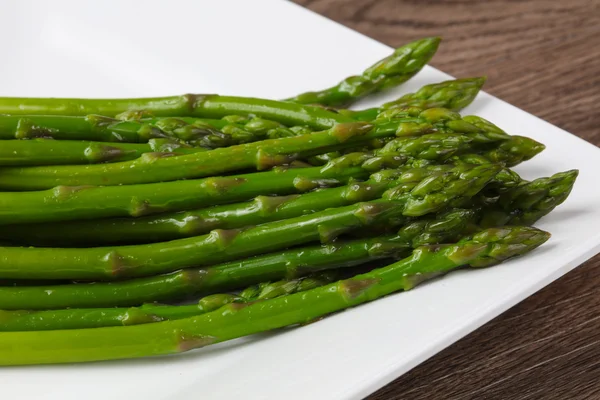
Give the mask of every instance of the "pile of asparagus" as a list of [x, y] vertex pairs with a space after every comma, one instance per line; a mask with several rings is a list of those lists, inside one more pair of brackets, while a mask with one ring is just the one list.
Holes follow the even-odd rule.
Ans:
[[484, 83], [484, 78], [458, 79], [430, 85], [377, 108], [354, 111], [346, 108], [369, 94], [398, 86], [416, 74], [436, 52], [440, 39], [428, 38], [404, 45], [357, 76], [349, 77], [333, 87], [280, 101], [213, 95], [186, 95], [177, 97], [109, 100], [83, 99], [0, 98], [0, 292], [0, 365], [78, 362], [139, 357], [180, 352], [268, 330], [306, 323], [397, 291], [408, 290], [422, 282], [462, 267], [487, 267], [528, 252], [545, 242], [550, 234], [530, 226], [567, 199], [578, 173], [574, 170], [526, 182], [510, 168], [539, 154], [545, 147], [531, 138], [511, 135], [478, 116], [462, 116], [457, 112], [472, 102]]

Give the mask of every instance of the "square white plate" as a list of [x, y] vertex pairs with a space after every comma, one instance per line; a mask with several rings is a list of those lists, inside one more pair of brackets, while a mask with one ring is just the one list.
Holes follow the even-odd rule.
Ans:
[[[600, 169], [600, 150], [568, 133], [485, 93], [465, 113], [476, 113], [496, 123], [510, 133], [530, 136], [548, 145], [546, 151], [517, 170], [529, 179], [577, 167], [582, 172], [569, 200], [538, 225], [554, 234], [550, 241], [533, 254], [491, 269], [455, 273], [410, 292], [399, 294], [353, 309], [304, 327], [220, 345], [174, 357], [80, 365], [10, 368], [0, 369], [2, 398], [47, 400], [215, 399], [359, 399], [376, 390], [596, 254], [600, 248], [600, 186], [595, 175]], [[129, 1], [107, 0], [101, 2], [13, 0], [0, 4], [0, 96], [108, 97], [153, 96], [198, 92], [282, 98], [307, 90], [325, 87], [357, 72], [390, 53], [390, 48], [287, 2], [274, 0], [213, 0]], [[376, 105], [427, 84], [447, 79], [448, 75], [428, 67], [407, 84], [372, 101], [361, 103], [361, 107]]]

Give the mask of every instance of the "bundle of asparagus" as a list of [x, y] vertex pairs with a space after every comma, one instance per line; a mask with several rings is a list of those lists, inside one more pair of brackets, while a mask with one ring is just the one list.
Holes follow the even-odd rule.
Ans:
[[[0, 241], [0, 365], [77, 362], [139, 357], [179, 352], [263, 331], [300, 324], [400, 291], [462, 267], [487, 267], [531, 251], [548, 240], [549, 234], [530, 226], [567, 199], [578, 173], [574, 170], [526, 182], [510, 168], [537, 155], [545, 146], [527, 137], [510, 135], [483, 118], [457, 114], [475, 99], [485, 78], [458, 79], [430, 85], [377, 108], [358, 110], [343, 109], [364, 96], [399, 85], [414, 76], [434, 55], [440, 39], [428, 38], [405, 45], [361, 73], [325, 90], [304, 93], [284, 101], [211, 95], [186, 95], [177, 97], [115, 100], [0, 98]], [[179, 303], [200, 297], [193, 305]]]

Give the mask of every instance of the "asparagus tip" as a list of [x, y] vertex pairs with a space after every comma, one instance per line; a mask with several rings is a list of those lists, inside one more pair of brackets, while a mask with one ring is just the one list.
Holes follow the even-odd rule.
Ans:
[[527, 253], [538, 247], [550, 239], [551, 233], [532, 227], [519, 226], [515, 227], [489, 228], [474, 235], [471, 240], [477, 243], [488, 243], [489, 249], [485, 256], [479, 257], [470, 263], [471, 267], [485, 267], [497, 264], [508, 259]]

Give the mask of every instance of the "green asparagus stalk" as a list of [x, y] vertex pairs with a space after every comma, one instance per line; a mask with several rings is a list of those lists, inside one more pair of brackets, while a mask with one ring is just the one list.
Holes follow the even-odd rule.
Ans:
[[[257, 295], [251, 300], [265, 300], [303, 291], [309, 290], [326, 285], [327, 284], [339, 280], [341, 275], [342, 275], [339, 270], [329, 270], [298, 278], [292, 279], [284, 279], [273, 282], [264, 282], [257, 285]], [[246, 289], [239, 294], [243, 296], [248, 293], [248, 289]]]
[[21, 332], [5, 332], [0, 334], [0, 365], [16, 365], [50, 363], [67, 363], [129, 358], [177, 353], [236, 338], [283, 327], [308, 322], [335, 312], [371, 301], [401, 290], [409, 290], [424, 281], [464, 266], [482, 267], [527, 253], [545, 242], [549, 237], [548, 233], [529, 227], [517, 227], [500, 229], [489, 229], [456, 244], [417, 248], [412, 256], [391, 265], [360, 275], [307, 291], [249, 304], [230, 304], [210, 313], [185, 319], [132, 326], [89, 329]]
[[[221, 228], [226, 229], [248, 225], [256, 214], [261, 215], [265, 223], [272, 214], [264, 211], [275, 209], [275, 214], [288, 217], [294, 215], [285, 213], [294, 209], [294, 205], [304, 205], [303, 198], [292, 202], [290, 198], [260, 198], [253, 204], [237, 205], [183, 214], [127, 219], [73, 222], [69, 224], [24, 226], [10, 225], [0, 231], [0, 238], [46, 245], [60, 244], [75, 245], [87, 243], [118, 243], [168, 240], [203, 233], [207, 229]], [[510, 143], [508, 153], [485, 149], [483, 154], [466, 153], [479, 147], [493, 146], [493, 141], [504, 137], [502, 133], [493, 132], [489, 135], [479, 132], [460, 135], [439, 133], [424, 135], [417, 138], [399, 138], [392, 141], [386, 147], [374, 153], [386, 157], [388, 167], [392, 166], [393, 158], [400, 154], [420, 160], [411, 164], [428, 168], [445, 160], [484, 164], [491, 163], [485, 153], [494, 153], [491, 159], [496, 162], [512, 165], [522, 160], [530, 158], [544, 149], [543, 145], [531, 139], [511, 136], [504, 143]], [[11, 210], [4, 214], [7, 218], [17, 211], [10, 204], [21, 204], [23, 221], [48, 220], [52, 217], [60, 221], [70, 218], [96, 218], [100, 209], [96, 207], [91, 215], [86, 208], [78, 212], [72, 201], [66, 209], [59, 204], [42, 199], [32, 202], [29, 195], [16, 193], [0, 195], [6, 199], [4, 203]], [[520, 178], [513, 172], [504, 168], [489, 186], [501, 191], [520, 183]], [[325, 171], [334, 168], [345, 173], [351, 172], [340, 168], [344, 165], [355, 165], [367, 159], [365, 155], [349, 154], [325, 167]], [[85, 191], [89, 193], [100, 192], [98, 196], [106, 196], [116, 203], [120, 198], [117, 193], [132, 196], [127, 188], [113, 191], [107, 188]], [[152, 205], [161, 192], [154, 188], [165, 187], [142, 185], [138, 194], [150, 193], [145, 204]], [[334, 203], [321, 202], [327, 194], [316, 194], [308, 197], [315, 206], [301, 208], [308, 210], [318, 209], [317, 204], [334, 207]], [[149, 211], [131, 213], [130, 202], [126, 199], [121, 216], [152, 214], [152, 206]], [[239, 225], [221, 224], [223, 215], [234, 216]], [[285, 193], [277, 184], [269, 193]], [[64, 209], [67, 217], [59, 217], [56, 211]], [[93, 203], [96, 197], [92, 196], [89, 200], [81, 204]], [[165, 196], [174, 196], [167, 187]], [[59, 227], [62, 233], [60, 237], [54, 234]], [[380, 157], [374, 157], [371, 162], [381, 162]], [[307, 168], [305, 174], [315, 171]], [[113, 210], [116, 204], [108, 204]], [[458, 157], [454, 154], [466, 152]], [[186, 186], [179, 183], [173, 186]], [[397, 166], [403, 162], [399, 160]], [[141, 191], [148, 188], [148, 192]], [[163, 206], [162, 211], [167, 211]]]
[[75, 308], [39, 311], [23, 310], [12, 311], [0, 310], [0, 332], [15, 331], [28, 331], [95, 328], [113, 326], [123, 326], [148, 323], [186, 318], [203, 314], [213, 311], [227, 304], [234, 303], [246, 303], [252, 301], [269, 299], [316, 288], [335, 281], [336, 273], [326, 272], [312, 276], [262, 283], [246, 289], [238, 295], [225, 293], [209, 295], [200, 299], [198, 303], [191, 305], [176, 306], [151, 303], [138, 307], [124, 308], [97, 308], [79, 309]]
[[486, 79], [483, 77], [476, 77], [445, 81], [424, 86], [415, 93], [409, 93], [396, 100], [389, 102], [378, 108], [372, 108], [358, 111], [346, 110], [339, 110], [340, 114], [350, 116], [357, 120], [370, 121], [377, 119], [383, 120], [384, 119], [394, 118], [397, 109], [408, 107], [417, 107], [422, 109], [437, 108], [444, 108], [455, 111], [460, 111], [471, 103], [475, 98], [483, 86]]
[[[411, 154], [411, 157], [420, 158], [419, 166], [431, 164], [428, 159], [437, 164], [441, 159], [441, 152], [447, 151], [446, 158], [455, 163], [465, 162], [470, 164], [495, 163], [500, 163], [506, 166], [514, 166], [535, 156], [545, 149], [544, 145], [530, 138], [519, 136], [511, 136], [490, 122], [475, 116], [467, 116], [459, 120], [451, 120], [447, 121], [448, 130], [410, 138], [381, 138], [369, 143], [370, 147], [382, 148], [379, 152], [385, 152], [396, 147], [398, 152], [404, 148], [410, 149], [414, 146], [418, 146], [422, 154]], [[326, 153], [307, 159], [311, 164], [320, 165], [333, 157], [338, 157], [345, 152], [358, 150], [355, 148], [347, 148], [340, 151]], [[396, 109], [389, 109], [398, 115], [404, 115]], [[405, 109], [406, 112], [411, 113], [410, 109]]]
[[29, 278], [46, 279], [78, 279], [87, 280], [145, 276], [173, 271], [194, 265], [209, 265], [277, 250], [318, 240], [324, 243], [330, 242], [344, 233], [374, 224], [386, 223], [392, 225], [402, 224], [406, 217], [414, 217], [438, 211], [454, 201], [475, 195], [500, 170], [492, 165], [483, 165], [473, 170], [462, 173], [446, 173], [426, 178], [408, 192], [400, 185], [385, 192], [380, 200], [325, 210], [304, 216], [272, 222], [242, 230], [215, 230], [206, 235], [156, 244], [76, 249], [48, 248], [26, 248], [6, 247], [0, 248], [0, 278], [17, 279]]
[[[274, 197], [268, 196], [259, 196], [250, 202], [231, 204], [178, 213], [161, 214], [135, 218], [122, 218], [87, 220], [42, 224], [8, 225], [0, 228], [0, 238], [9, 239], [16, 243], [34, 245], [68, 247], [79, 246], [148, 243], [165, 241], [204, 234], [215, 229], [233, 229], [296, 217], [329, 208], [340, 207], [362, 201], [374, 200], [392, 187], [402, 184], [402, 190], [409, 190], [427, 177], [444, 173], [464, 173], [470, 170], [472, 166], [433, 165], [420, 168], [404, 168], [373, 173], [367, 182], [353, 182], [346, 186], [321, 190], [304, 194]], [[477, 168], [473, 173], [479, 173]]]
[[42, 98], [26, 98], [6, 97], [0, 98], [0, 114], [19, 116], [45, 115], [78, 116], [99, 115], [113, 117], [126, 112], [139, 112], [156, 117], [177, 117], [220, 118], [232, 115], [246, 116], [251, 115], [282, 123], [288, 126], [305, 125], [315, 129], [327, 129], [338, 123], [353, 122], [352, 118], [329, 111], [321, 107], [298, 104], [289, 102], [264, 99], [200, 94], [188, 94], [180, 96], [153, 98], [119, 99], [84, 99]]
[[144, 154], [139, 159], [119, 163], [78, 166], [46, 166], [5, 168], [0, 176], [0, 188], [12, 190], [42, 190], [62, 185], [75, 186], [89, 185], [102, 186], [109, 186], [161, 182], [210, 176], [251, 168], [262, 170], [293, 161], [297, 157], [321, 152], [329, 147], [342, 144], [347, 140], [353, 142], [381, 136], [388, 136], [402, 133], [399, 129], [400, 124], [393, 123], [376, 127], [363, 123], [355, 123], [348, 125], [338, 125], [330, 130], [310, 135], [268, 140], [175, 157], [166, 157], [157, 153]]
[[168, 139], [152, 139], [145, 143], [121, 143], [99, 142], [67, 141], [60, 141], [44, 139], [35, 139], [31, 140], [9, 140], [1, 142], [0, 149], [0, 166], [11, 166], [89, 164], [108, 162], [116, 162], [135, 159], [146, 153], [154, 153], [175, 155], [188, 154], [205, 151], [203, 148], [192, 147], [185, 144]]
[[164, 275], [113, 282], [98, 282], [89, 284], [22, 286], [0, 288], [0, 309], [6, 310], [111, 307], [118, 306], [122, 307], [135, 306], [148, 302], [184, 300], [192, 296], [232, 290], [266, 281], [294, 278], [324, 270], [350, 267], [378, 260], [401, 257], [410, 248], [425, 244], [434, 244], [455, 241], [475, 222], [476, 214], [474, 210], [456, 209], [436, 216], [430, 219], [420, 219], [405, 226], [395, 235], [387, 235], [299, 248], [226, 263], [206, 268], [191, 268]]
[[259, 118], [248, 118], [240, 116], [230, 116], [222, 119], [174, 118], [131, 119], [123, 120], [97, 115], [90, 115], [83, 117], [72, 116], [22, 115], [0, 115], [0, 139], [34, 139], [38, 138], [68, 140], [85, 140], [107, 142], [119, 142], [142, 143], [154, 139], [162, 139], [169, 138], [183, 141], [197, 147], [214, 148], [228, 146], [271, 138], [294, 136], [311, 132], [303, 127], [288, 128], [279, 123]]
[[410, 79], [424, 67], [435, 53], [441, 40], [438, 36], [414, 41], [395, 50], [393, 54], [379, 61], [364, 71], [361, 75], [348, 77], [335, 86], [320, 91], [303, 93], [285, 100], [296, 103], [305, 104], [317, 104], [329, 107], [345, 107], [368, 95], [400, 85]]
[[486, 126], [478, 126], [463, 119], [456, 113], [443, 109], [434, 109], [422, 110], [414, 108], [397, 112], [405, 117], [393, 121], [371, 124], [356, 122], [349, 124], [339, 124], [329, 130], [308, 135], [268, 140], [175, 157], [161, 157], [146, 154], [136, 160], [119, 163], [78, 166], [55, 166], [15, 167], [5, 168], [0, 176], [0, 188], [12, 190], [42, 190], [61, 185], [74, 186], [88, 185], [103, 186], [149, 183], [210, 176], [250, 168], [261, 170], [315, 154], [323, 153], [338, 148], [367, 143], [373, 139], [397, 136], [416, 136], [434, 132], [445, 133], [464, 133], [476, 138], [478, 142], [495, 142], [511, 137], [485, 120]]
[[[266, 172], [191, 180], [139, 185], [96, 187], [70, 187], [60, 186], [50, 190], [33, 192], [0, 192], [0, 225], [5, 224], [65, 221], [126, 216], [137, 217], [171, 211], [177, 211], [233, 202], [248, 200], [265, 193], [285, 195], [307, 191], [315, 188], [337, 186], [346, 183], [352, 178], [366, 178], [372, 169], [380, 166], [372, 164], [363, 166], [365, 159], [363, 154], [349, 154], [333, 161], [325, 167], [301, 168], [280, 168]], [[394, 157], [378, 157], [376, 161], [383, 161], [385, 166], [395, 166], [403, 161]], [[277, 205], [275, 198], [273, 208]]]

